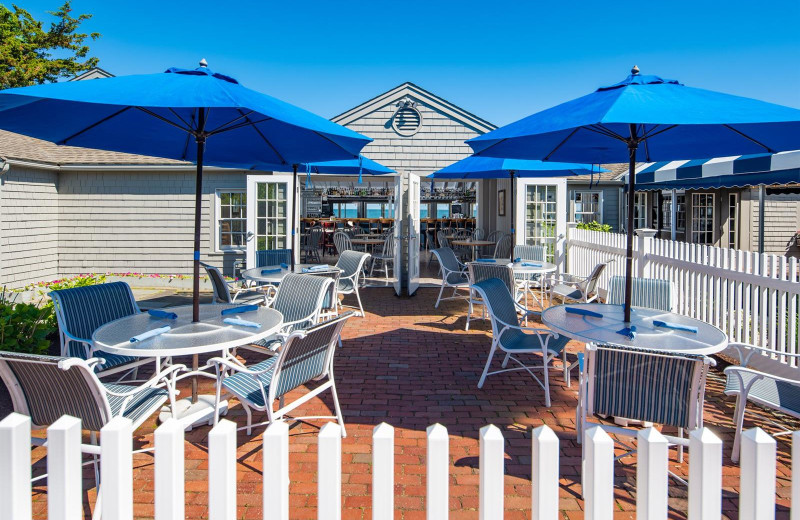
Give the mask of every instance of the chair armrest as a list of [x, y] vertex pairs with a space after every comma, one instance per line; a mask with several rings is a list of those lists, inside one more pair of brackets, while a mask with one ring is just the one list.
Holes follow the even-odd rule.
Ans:
[[208, 364], [213, 364], [218, 374], [220, 367], [223, 367], [234, 372], [239, 372], [254, 376], [258, 376], [273, 370], [272, 366], [263, 370], [252, 370], [238, 363], [233, 363], [228, 359], [217, 357], [215, 357], [208, 360]]
[[771, 374], [761, 371], [754, 370], [746, 367], [732, 365], [725, 368], [723, 372], [727, 375], [735, 374], [739, 377], [741, 383], [741, 374], [751, 374], [757, 377], [754, 380], [764, 379], [765, 378], [780, 382], [786, 383], [800, 388], [800, 380], [797, 380]]
[[161, 371], [146, 382], [126, 392], [116, 392], [106, 388], [106, 393], [112, 395], [120, 397], [128, 397], [148, 388], [156, 388], [162, 385], [162, 381], [166, 380], [169, 376], [181, 371], [188, 371], [187, 367], [182, 364], [175, 364], [177, 365], [172, 365]]
[[574, 285], [578, 286], [583, 284], [587, 282], [589, 278], [587, 277], [580, 277], [566, 273], [563, 273], [559, 275], [553, 275], [548, 278], [551, 282], [556, 282], [561, 283], [567, 285]]
[[784, 357], [793, 358], [800, 358], [800, 353], [778, 352], [774, 350], [745, 343], [737, 342], [729, 342], [723, 353], [732, 356], [736, 356], [741, 365], [745, 367], [748, 366], [750, 360], [753, 355], [762, 353]]

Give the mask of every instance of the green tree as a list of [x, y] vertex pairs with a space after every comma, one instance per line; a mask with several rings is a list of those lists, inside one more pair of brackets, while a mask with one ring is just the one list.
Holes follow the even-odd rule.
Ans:
[[93, 15], [81, 14], [76, 17], [72, 16], [71, 2], [67, 0], [58, 10], [47, 12], [55, 18], [47, 31], [43, 28], [44, 22], [37, 20], [27, 11], [12, 3], [11, 9], [0, 3], [0, 89], [33, 85], [56, 81], [61, 78], [73, 76], [96, 66], [98, 62], [97, 57], [88, 57], [90, 50], [86, 39], [95, 40], [101, 35], [97, 33], [86, 34], [78, 32], [82, 23]]

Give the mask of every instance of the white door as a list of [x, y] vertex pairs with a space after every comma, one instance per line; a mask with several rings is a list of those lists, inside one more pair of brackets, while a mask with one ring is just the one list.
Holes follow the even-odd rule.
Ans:
[[420, 176], [410, 173], [408, 175], [408, 208], [406, 220], [407, 224], [403, 232], [409, 237], [408, 244], [408, 296], [413, 295], [419, 286], [420, 272], [420, 189], [421, 191]]
[[296, 262], [299, 257], [298, 252], [299, 241], [296, 236], [293, 246], [291, 239], [291, 217], [294, 210], [291, 194], [292, 184], [292, 175], [247, 175], [247, 219], [248, 237], [246, 263], [248, 268], [256, 267], [256, 251], [264, 250], [293, 248]]
[[403, 233], [403, 215], [405, 214], [402, 197], [403, 189], [402, 190], [403, 180], [402, 175], [397, 175], [395, 179], [393, 203], [393, 215], [394, 221], [393, 232], [394, 240], [393, 283], [395, 291], [398, 296], [402, 294], [401, 285], [401, 279], [400, 274], [402, 267], [403, 242], [400, 238]]
[[516, 244], [545, 245], [545, 260], [554, 263], [559, 266], [559, 271], [563, 273], [564, 251], [566, 232], [566, 224], [568, 211], [567, 198], [567, 187], [565, 178], [544, 179], [530, 178], [517, 179], [517, 187], [515, 199], [516, 227]]

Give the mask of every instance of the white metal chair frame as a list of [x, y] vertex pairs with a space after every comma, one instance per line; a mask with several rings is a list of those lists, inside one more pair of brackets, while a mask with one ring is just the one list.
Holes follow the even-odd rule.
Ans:
[[[472, 289], [473, 285], [481, 281], [476, 279], [475, 269], [487, 266], [508, 271], [507, 275], [512, 284], [514, 284], [514, 275], [513, 268], [508, 264], [473, 262], [467, 262], [469, 284], [470, 288], [468, 299], [469, 307], [466, 321], [465, 330], [469, 330], [470, 321], [478, 318], [471, 318], [476, 305], [481, 306], [482, 311], [480, 319], [484, 320], [487, 318], [486, 313], [486, 308], [482, 299], [478, 293]], [[513, 289], [515, 293], [515, 301], [517, 300], [516, 293], [516, 286], [514, 285]], [[513, 287], [509, 287], [510, 292]]]
[[[565, 273], [551, 276], [546, 280], [549, 287], [549, 299], [552, 303], [554, 296], [561, 298], [565, 302], [568, 300], [581, 303], [589, 303], [597, 299], [599, 296], [598, 286], [600, 277], [605, 269], [614, 260], [609, 260], [597, 264], [588, 276], [582, 277]], [[554, 290], [559, 285], [572, 287], [581, 293], [580, 297], [574, 298], [555, 293]]]
[[[549, 409], [551, 402], [549, 387], [549, 369], [558, 369], [562, 371], [565, 381], [569, 382], [569, 373], [565, 347], [561, 350], [562, 367], [550, 366], [550, 362], [557, 356], [548, 352], [548, 345], [550, 341], [559, 339], [559, 335], [546, 328], [520, 326], [519, 320], [515, 323], [507, 323], [498, 318], [492, 310], [491, 303], [481, 283], [471, 286], [479, 294], [489, 314], [492, 324], [492, 341], [488, 358], [477, 387], [481, 389], [488, 376], [513, 371], [526, 371], [543, 388], [545, 395], [545, 404]], [[540, 348], [532, 349], [507, 349], [501, 341], [504, 334], [512, 330], [517, 330], [538, 337]], [[519, 354], [538, 354], [542, 356], [542, 365], [527, 365], [515, 356]], [[498, 349], [505, 353], [501, 370], [489, 371], [494, 355]], [[526, 317], [534, 313], [526, 309], [517, 303], [508, 291], [508, 296], [516, 309]], [[506, 368], [510, 360], [520, 365], [516, 367]], [[537, 376], [534, 370], [542, 370], [542, 380]], [[502, 287], [508, 289], [503, 283]]]
[[[242, 373], [251, 376], [260, 389], [262, 398], [265, 405], [261, 406], [242, 396], [236, 395], [247, 414], [247, 426], [238, 429], [245, 429], [249, 436], [253, 427], [271, 423], [283, 419], [291, 411], [329, 389], [331, 390], [336, 414], [332, 416], [315, 416], [289, 417], [294, 421], [318, 419], [335, 419], [341, 427], [342, 437], [346, 437], [346, 431], [336, 389], [333, 368], [334, 355], [344, 324], [354, 313], [348, 312], [333, 319], [305, 330], [294, 331], [287, 337], [278, 352], [276, 361], [263, 370], [252, 370], [234, 358], [211, 358], [208, 363], [214, 365], [217, 375], [214, 421], [216, 426], [219, 416], [219, 406], [222, 396], [222, 384], [226, 378], [236, 373]], [[314, 380], [325, 381], [286, 406], [284, 396], [279, 397], [279, 409], [273, 409], [284, 363], [292, 352], [293, 343], [324, 327], [336, 327], [327, 346], [323, 372]], [[252, 424], [252, 409], [267, 412], [267, 420], [256, 424]], [[260, 376], [272, 372], [268, 391], [266, 391]]]
[[[316, 325], [319, 321], [325, 297], [333, 291], [331, 286], [335, 283], [333, 278], [328, 277], [317, 297], [314, 307], [314, 311], [308, 315], [292, 321], [284, 321], [278, 334], [288, 334], [299, 325], [311, 326]], [[270, 303], [269, 307], [274, 308], [278, 301], [281, 290], [287, 290], [288, 284], [281, 284], [278, 288], [276, 295]], [[303, 275], [286, 275], [289, 276], [312, 276], [307, 274]]]
[[[748, 400], [760, 406], [779, 411], [800, 420], [800, 412], [782, 406], [778, 403], [770, 401], [750, 393], [754, 385], [765, 380], [770, 380], [788, 386], [787, 390], [794, 390], [800, 397], [800, 367], [793, 367], [779, 359], [774, 359], [775, 355], [789, 359], [800, 359], [800, 354], [780, 352], [744, 343], [733, 342], [728, 344], [725, 354], [735, 358], [740, 363], [725, 368], [724, 372], [729, 379], [736, 378], [738, 385], [738, 390], [726, 387], [724, 393], [729, 396], [733, 395], [737, 397], [734, 415], [734, 422], [736, 430], [731, 456], [732, 462], [738, 462], [740, 453], [741, 437], [746, 406]], [[772, 435], [775, 436], [791, 434], [791, 431], [785, 430]]]
[[[257, 286], [251, 289], [243, 285], [240, 289], [232, 286], [226, 281], [219, 268], [206, 263], [201, 262], [200, 265], [205, 269], [211, 283], [213, 294], [212, 303], [250, 303], [263, 302], [266, 306], [274, 296], [275, 286], [269, 285]], [[233, 289], [234, 295], [230, 294]]]
[[371, 278], [378, 262], [382, 265], [378, 268], [378, 272], [383, 271], [385, 275], [385, 279], [388, 281], [389, 264], [391, 264], [393, 273], [395, 270], [394, 262], [395, 258], [395, 239], [392, 233], [385, 236], [385, 237], [381, 253], [374, 255], [369, 275]]
[[[366, 262], [370, 259], [371, 255], [367, 253], [356, 252], [362, 256], [355, 271], [347, 276], [340, 276], [337, 283], [337, 294], [345, 295], [350, 294], [355, 294], [358, 302], [359, 315], [364, 318], [364, 313], [359, 291], [360, 278], [363, 273]], [[342, 281], [348, 281], [352, 284], [352, 288], [348, 289], [342, 289]], [[337, 295], [337, 302], [340, 309], [344, 309], [344, 305], [341, 300], [339, 300]], [[341, 254], [340, 256], [340, 261], [336, 263], [338, 268], [341, 260]]]
[[[439, 303], [443, 301], [457, 299], [469, 299], [469, 292], [465, 295], [459, 295], [458, 290], [469, 290], [469, 284], [467, 270], [467, 266], [459, 261], [452, 249], [445, 247], [441, 247], [431, 251], [431, 252], [437, 259], [440, 265], [440, 273], [442, 277], [442, 284], [434, 308], [438, 308]], [[450, 269], [444, 265], [442, 255], [452, 255], [452, 259], [453, 263], [448, 260], [447, 262], [458, 269]], [[463, 280], [452, 284], [449, 280], [451, 274], [459, 274], [458, 279]], [[451, 296], [447, 297], [442, 297], [445, 288], [453, 288], [453, 292]]]

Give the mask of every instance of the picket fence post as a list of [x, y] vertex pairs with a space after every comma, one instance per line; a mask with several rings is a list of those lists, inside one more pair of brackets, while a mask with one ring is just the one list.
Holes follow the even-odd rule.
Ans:
[[756, 427], [743, 432], [741, 445], [740, 468], [740, 518], [744, 520], [770, 520], [775, 518], [776, 462], [776, 440], [760, 428]]
[[289, 520], [289, 488], [290, 484], [289, 465], [289, 428], [288, 423], [281, 421], [275, 421], [268, 426], [263, 436], [263, 450], [262, 454], [263, 468], [263, 512], [270, 511], [270, 519], [281, 520]]
[[504, 514], [504, 439], [501, 430], [493, 425], [488, 425], [481, 428], [479, 432], [480, 445], [479, 462], [480, 479], [479, 500], [479, 520], [491, 520], [502, 518]]
[[32, 471], [30, 455], [31, 431], [31, 422], [29, 417], [15, 412], [5, 417], [0, 423], [0, 518], [9, 519], [30, 520], [32, 515], [32, 506], [31, 499], [32, 495], [31, 476]]
[[83, 516], [82, 505], [81, 446], [81, 419], [64, 415], [47, 428], [48, 455], [47, 460], [48, 482], [48, 519], [53, 520], [78, 520]]
[[133, 428], [131, 419], [118, 416], [112, 419], [101, 429], [100, 443], [101, 447], [101, 460], [100, 469], [102, 485], [98, 493], [103, 520], [133, 520], [133, 443], [132, 436]]
[[237, 459], [236, 454], [237, 428], [236, 423], [222, 418], [214, 428], [208, 434], [208, 447], [209, 457], [208, 470], [209, 476], [208, 480], [209, 520], [234, 520], [236, 516], [237, 494]]
[[154, 434], [155, 456], [155, 520], [181, 520], [185, 519], [184, 474], [184, 428], [176, 418], [170, 417], [160, 426], [156, 430]]
[[447, 520], [449, 516], [449, 438], [446, 427], [437, 423], [427, 428], [427, 461], [426, 504], [426, 520]]
[[318, 435], [318, 520], [341, 520], [341, 494], [342, 490], [341, 479], [341, 428], [337, 423], [329, 422], [322, 427]]
[[722, 441], [708, 428], [704, 427], [690, 432], [690, 446], [689, 450], [691, 461], [689, 465], [689, 482], [688, 515], [692, 520], [719, 520], [722, 506]]
[[636, 496], [637, 518], [641, 520], [666, 520], [668, 509], [668, 441], [660, 432], [652, 427], [637, 432], [637, 465]]
[[394, 428], [385, 422], [376, 426], [373, 431], [373, 459], [372, 516], [373, 520], [393, 520], [394, 516]]
[[635, 232], [637, 239], [634, 243], [634, 263], [636, 272], [636, 276], [647, 278], [651, 277], [651, 266], [649, 261], [649, 255], [653, 250], [654, 238], [658, 230], [646, 228], [636, 229]]
[[614, 457], [614, 444], [610, 436], [598, 425], [585, 430], [584, 441], [584, 454], [585, 458], [583, 479], [584, 485], [583, 491], [585, 515], [586, 520], [605, 520], [613, 517], [614, 503], [614, 473], [613, 469]]
[[550, 427], [544, 425], [534, 429], [532, 433], [532, 490], [531, 503], [533, 520], [554, 520], [558, 519], [559, 503], [559, 439]]

